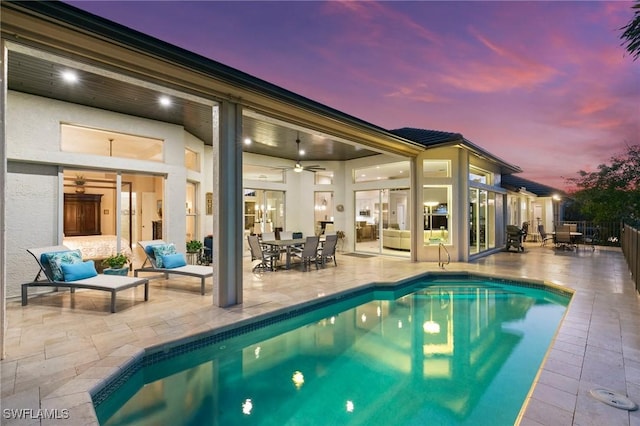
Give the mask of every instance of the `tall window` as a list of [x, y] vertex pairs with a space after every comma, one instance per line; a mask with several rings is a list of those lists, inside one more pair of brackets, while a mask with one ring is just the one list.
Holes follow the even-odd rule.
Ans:
[[244, 189], [244, 215], [245, 229], [253, 234], [261, 234], [264, 232], [273, 232], [285, 230], [285, 191], [276, 191], [252, 189]]
[[443, 243], [450, 244], [451, 240], [450, 224], [451, 200], [451, 186], [447, 185], [441, 186], [432, 186], [424, 185], [423, 190], [424, 234], [424, 244], [427, 245]]
[[[315, 228], [316, 234], [324, 233], [328, 225], [333, 225], [333, 192], [327, 191], [318, 191], [314, 193], [314, 208]], [[334, 228], [330, 226], [329, 229]]]
[[478, 253], [495, 247], [496, 198], [497, 196], [502, 197], [501, 195], [486, 190], [475, 188], [470, 188], [469, 192], [470, 226], [470, 246], [469, 250], [470, 254]]
[[185, 206], [186, 222], [186, 241], [195, 240], [199, 240], [197, 233], [197, 205], [196, 188], [196, 184], [191, 182], [187, 182], [186, 187], [186, 202]]

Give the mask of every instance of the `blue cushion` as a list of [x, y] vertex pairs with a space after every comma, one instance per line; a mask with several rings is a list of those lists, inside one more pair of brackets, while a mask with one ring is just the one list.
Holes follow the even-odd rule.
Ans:
[[162, 256], [167, 255], [174, 254], [176, 253], [175, 244], [161, 244], [159, 245], [153, 245], [153, 249], [156, 267], [163, 268]]
[[171, 254], [161, 256], [164, 267], [168, 269], [184, 266], [188, 265], [187, 264], [185, 257], [182, 253], [177, 253]]
[[93, 260], [89, 260], [81, 263], [61, 263], [61, 269], [63, 273], [65, 281], [74, 281], [87, 278], [90, 278], [98, 275], [96, 270], [95, 265]]
[[60, 265], [64, 263], [70, 264], [75, 263], [82, 263], [82, 256], [80, 250], [76, 250], [71, 250], [55, 252], [49, 252], [41, 254], [41, 263], [46, 266], [48, 266], [51, 271], [52, 279], [55, 281], [61, 281], [65, 279]]
[[144, 249], [145, 253], [151, 257], [151, 258], [155, 259], [154, 247], [163, 245], [161, 244], [153, 244], [151, 245], [147, 245]]

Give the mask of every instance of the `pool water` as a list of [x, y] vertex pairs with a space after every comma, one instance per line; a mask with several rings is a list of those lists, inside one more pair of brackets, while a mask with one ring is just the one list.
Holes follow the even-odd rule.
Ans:
[[418, 425], [513, 425], [569, 303], [569, 296], [559, 291], [548, 291], [537, 286], [505, 284], [499, 281], [447, 278], [416, 282], [401, 289], [376, 290], [344, 299], [327, 306], [172, 357], [148, 363], [96, 407], [100, 423], [106, 425]]

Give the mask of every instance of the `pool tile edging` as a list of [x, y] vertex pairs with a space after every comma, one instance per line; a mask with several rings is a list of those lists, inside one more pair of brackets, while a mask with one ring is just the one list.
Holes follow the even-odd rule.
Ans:
[[[94, 407], [99, 405], [132, 376], [143, 368], [188, 352], [244, 334], [300, 315], [305, 313], [348, 298], [354, 298], [376, 290], [398, 290], [410, 286], [417, 280], [427, 278], [435, 279], [442, 277], [471, 279], [475, 278], [487, 280], [501, 284], [546, 290], [561, 296], [572, 298], [574, 290], [545, 281], [532, 279], [507, 277], [496, 275], [465, 271], [427, 271], [427, 272], [409, 277], [393, 282], [375, 282], [339, 292], [259, 315], [203, 332], [198, 333], [178, 339], [141, 349], [123, 364], [118, 370], [99, 381], [88, 391]], [[532, 385], [532, 390], [537, 382], [537, 376]], [[544, 359], [541, 368], [544, 364]]]

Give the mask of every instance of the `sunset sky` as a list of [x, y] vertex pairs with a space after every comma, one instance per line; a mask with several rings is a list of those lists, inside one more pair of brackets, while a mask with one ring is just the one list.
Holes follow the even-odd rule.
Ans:
[[624, 153], [626, 145], [640, 144], [640, 59], [634, 62], [622, 45], [620, 28], [633, 18], [632, 1], [515, 1], [471, 2], [453, 1], [373, 2], [331, 1], [274, 2], [170, 1], [161, 2], [71, 1], [67, 3], [240, 70], [384, 128], [414, 127], [463, 133], [466, 138], [504, 160], [521, 167], [524, 172], [519, 176], [562, 189], [566, 187], [564, 177], [575, 177], [579, 169], [594, 171], [599, 163], [608, 163], [612, 155]]

